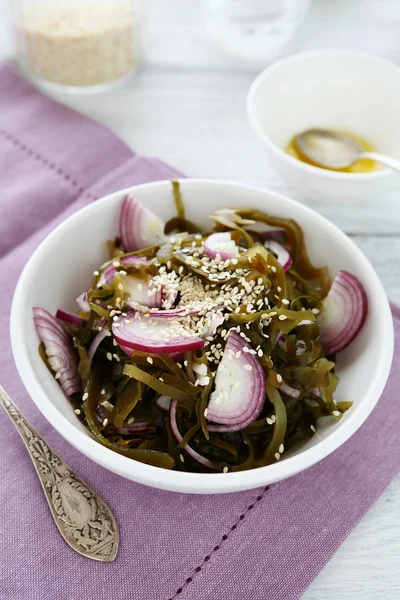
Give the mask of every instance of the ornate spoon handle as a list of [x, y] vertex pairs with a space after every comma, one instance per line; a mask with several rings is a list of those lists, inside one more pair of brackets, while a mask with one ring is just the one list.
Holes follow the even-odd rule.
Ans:
[[4, 389], [0, 385], [0, 404], [8, 415], [22, 438], [33, 462], [55, 522], [61, 534], [69, 545], [77, 552], [91, 559], [102, 561], [113, 561], [117, 555], [119, 540], [118, 527], [113, 513], [100, 497], [72, 471], [66, 463], [56, 454], [50, 448], [43, 439], [19, 411]]

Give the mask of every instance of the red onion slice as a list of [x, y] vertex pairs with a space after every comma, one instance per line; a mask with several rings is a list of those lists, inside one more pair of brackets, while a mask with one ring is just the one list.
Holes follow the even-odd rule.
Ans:
[[284, 382], [280, 385], [279, 391], [281, 392], [292, 398], [297, 399], [300, 397], [300, 391], [290, 386]]
[[213, 259], [219, 255], [222, 261], [237, 257], [239, 253], [238, 247], [232, 239], [229, 232], [222, 232], [220, 233], [216, 233], [209, 235], [204, 244], [204, 254]]
[[[228, 336], [224, 351], [223, 357], [218, 367], [215, 379], [215, 388], [210, 397], [206, 415], [208, 420], [217, 424], [215, 431], [236, 431], [244, 428], [258, 417], [264, 405], [266, 391], [266, 380], [264, 371], [256, 356], [244, 351], [244, 347], [251, 351], [251, 347], [237, 332], [231, 331]], [[208, 430], [213, 431], [214, 426], [210, 425]]]
[[[141, 305], [149, 307], [160, 307], [162, 302], [162, 290], [155, 286], [151, 281], [148, 283], [132, 275], [125, 276], [125, 291], [128, 296], [126, 303], [133, 308], [137, 305]], [[101, 287], [112, 283], [117, 272], [118, 267], [132, 265], [150, 265], [149, 261], [144, 258], [136, 256], [123, 256], [112, 261], [104, 270], [98, 282], [97, 287]]]
[[180, 307], [172, 309], [164, 310], [150, 309], [150, 318], [172, 319], [181, 318], [189, 316], [197, 315], [199, 311], [197, 308], [188, 306], [189, 307]]
[[[177, 423], [176, 418], [177, 400], [172, 400], [170, 404], [169, 417], [169, 421], [172, 433], [179, 444], [182, 441], [183, 437], [180, 432]], [[196, 452], [191, 446], [187, 444], [182, 450], [187, 453], [190, 457], [200, 464], [212, 470], [220, 470], [213, 462]]]
[[128, 435], [146, 433], [149, 428], [149, 421], [138, 421], [130, 424], [125, 425], [121, 427], [112, 427], [114, 426], [109, 427], [108, 431], [110, 434], [117, 433], [123, 435]]
[[217, 328], [224, 322], [224, 317], [221, 311], [218, 310], [212, 318], [208, 326], [205, 327], [200, 335], [204, 338], [206, 338], [210, 336], [214, 336], [216, 333]]
[[172, 319], [157, 319], [140, 315], [139, 313], [129, 312], [127, 317], [121, 316], [112, 326], [113, 335], [120, 346], [126, 351], [125, 348], [130, 348], [146, 352], [158, 354], [169, 354], [185, 352], [191, 350], [200, 349], [204, 347], [204, 341], [200, 338], [186, 330], [182, 327], [178, 320]]
[[[104, 327], [102, 330], [98, 332], [92, 341], [89, 347], [88, 352], [88, 357], [91, 363], [92, 361], [94, 356], [99, 346], [108, 334], [108, 330]], [[102, 325], [104, 326], [105, 322], [105, 320]]]
[[281, 244], [284, 244], [285, 240], [285, 231], [281, 229], [269, 229], [269, 230], [258, 232], [258, 234], [264, 242], [272, 240], [277, 242]]
[[43, 309], [34, 306], [33, 314], [36, 330], [40, 339], [44, 345], [49, 364], [55, 373], [66, 396], [72, 396], [73, 394], [81, 391], [81, 383], [78, 371], [78, 361], [77, 356], [65, 331], [55, 317]]
[[133, 251], [165, 242], [167, 239], [164, 233], [164, 224], [160, 218], [147, 208], [132, 195], [128, 194], [123, 201], [120, 217], [120, 234], [122, 245], [126, 252]]
[[321, 343], [327, 355], [332, 355], [346, 348], [354, 339], [362, 327], [366, 319], [368, 310], [368, 299], [364, 288], [357, 278], [345, 271], [342, 270], [337, 273], [330, 290], [323, 302], [323, 308], [318, 318], [318, 324], [320, 328], [321, 336], [320, 334]]
[[278, 261], [282, 266], [285, 272], [291, 267], [293, 262], [291, 257], [289, 253], [283, 245], [278, 242], [274, 240], [267, 240], [264, 244], [265, 247], [276, 255]]
[[140, 305], [146, 307], [153, 308], [157, 308], [161, 307], [162, 301], [162, 289], [155, 285], [151, 281], [148, 283], [133, 276], [125, 276], [125, 284], [124, 293], [127, 294], [126, 303], [133, 308], [140, 308]]
[[56, 318], [64, 323], [71, 325], [77, 326], [81, 325], [84, 321], [85, 320], [79, 317], [75, 314], [69, 311], [66, 311], [62, 309], [58, 309], [56, 313]]
[[90, 307], [87, 298], [87, 292], [83, 292], [75, 298], [75, 300], [81, 310], [85, 312], [90, 312]]
[[150, 264], [148, 260], [142, 257], [136, 256], [123, 256], [113, 260], [103, 271], [98, 282], [97, 287], [101, 287], [109, 284], [113, 281], [116, 273], [119, 266], [137, 265], [148, 265]]

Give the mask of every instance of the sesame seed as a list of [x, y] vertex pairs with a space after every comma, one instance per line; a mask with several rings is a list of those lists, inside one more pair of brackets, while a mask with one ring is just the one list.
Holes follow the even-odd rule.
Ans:
[[333, 416], [338, 417], [342, 414], [338, 411], [336, 410], [332, 412]]
[[81, 415], [81, 410], [80, 409], [76, 409], [74, 410], [75, 414], [79, 415], [80, 413]]
[[99, 271], [95, 270], [93, 273], [93, 274], [96, 278], [99, 274]]
[[276, 376], [277, 381], [278, 381], [280, 384], [283, 380], [282, 376], [278, 373]]
[[184, 458], [182, 454], [180, 454], [180, 458], [181, 462], [184, 462]]
[[116, 268], [120, 266], [120, 262], [116, 260], [114, 261], [112, 262], [114, 263], [112, 263], [115, 268], [116, 266]]
[[117, 354], [113, 354], [114, 359], [118, 362], [120, 362], [120, 359], [118, 355]]
[[263, 356], [263, 352], [260, 348], [257, 353], [259, 357], [262, 357]]
[[125, 324], [131, 324], [131, 320], [127, 319], [125, 319], [124, 323], [125, 321]]
[[277, 313], [273, 311], [274, 312], [270, 312], [269, 315], [269, 317], [272, 317], [277, 315]]
[[115, 310], [111, 310], [110, 315], [108, 316], [113, 317], [116, 313], [116, 311]]
[[282, 321], [286, 320], [287, 318], [287, 316], [283, 314], [279, 315], [278, 319]]
[[284, 298], [281, 300], [282, 304], [287, 305], [291, 304], [289, 303], [291, 302], [287, 299]]
[[276, 267], [275, 266], [271, 266], [271, 271], [274, 273], [276, 273]]
[[129, 424], [133, 423], [135, 419], [135, 417], [130, 417], [127, 422]]
[[104, 425], [102, 426], [106, 426], [108, 422], [108, 418], [105, 418], [102, 423]]
[[257, 281], [258, 285], [261, 285], [263, 282], [263, 280], [260, 276]]
[[310, 425], [310, 427], [311, 431], [316, 432], [316, 429], [314, 425]]
[[312, 311], [312, 312], [314, 315], [318, 315], [320, 312], [321, 311], [317, 308], [313, 308]]
[[154, 361], [153, 360], [151, 357], [147, 357], [147, 361], [149, 364], [153, 364]]
[[208, 413], [208, 409], [206, 408], [204, 411], [204, 417], [206, 417]]
[[252, 370], [252, 366], [250, 364], [246, 364], [245, 366], [244, 364], [244, 369], [250, 371]]
[[55, 376], [55, 378], [56, 380], [60, 379], [61, 375], [60, 373], [56, 373]]
[[273, 422], [271, 418], [269, 416], [268, 418], [267, 416], [266, 421], [269, 425], [272, 425]]
[[280, 454], [278, 451], [274, 456], [276, 460], [279, 460], [280, 458]]
[[120, 316], [115, 315], [114, 317], [113, 315], [113, 319], [114, 323], [116, 321], [118, 321], [119, 317]]
[[107, 354], [107, 356], [106, 354], [108, 360], [112, 361], [112, 355], [109, 351]]
[[277, 290], [279, 293], [283, 290], [282, 289], [280, 286], [277, 286]]
[[226, 465], [223, 469], [223, 473], [227, 473], [228, 472], [228, 468]]
[[121, 282], [117, 284], [119, 285], [117, 286], [120, 291], [123, 290], [123, 285]]
[[82, 397], [83, 402], [84, 401], [88, 399], [89, 395], [87, 392], [85, 392]]
[[274, 415], [272, 415], [271, 418], [272, 423], [275, 423], [276, 419], [276, 416]]
[[279, 452], [281, 455], [284, 451], [284, 445], [282, 444], [280, 444], [279, 448]]

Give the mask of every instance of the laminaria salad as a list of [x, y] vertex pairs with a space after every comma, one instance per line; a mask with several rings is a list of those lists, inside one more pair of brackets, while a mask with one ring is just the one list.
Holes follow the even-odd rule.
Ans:
[[340, 270], [331, 284], [326, 267], [316, 269], [308, 258], [302, 230], [295, 221], [269, 215], [255, 209], [222, 209], [210, 216], [210, 230], [205, 231], [186, 218], [178, 183], [172, 182], [178, 216], [165, 223], [131, 195], [126, 196], [122, 205], [119, 236], [108, 244], [110, 260], [88, 277], [88, 289], [75, 299], [79, 308], [76, 313], [59, 309], [54, 317], [42, 308], [33, 308], [34, 321], [41, 343], [38, 351], [82, 421], [101, 444], [127, 457], [162, 468], [196, 472], [222, 472], [246, 470], [277, 462], [285, 451], [314, 435], [319, 418], [330, 416], [338, 421], [352, 402], [335, 402], [334, 395], [339, 381], [335, 373], [335, 356], [353, 340], [364, 323], [367, 312], [367, 298], [361, 283], [351, 274]]

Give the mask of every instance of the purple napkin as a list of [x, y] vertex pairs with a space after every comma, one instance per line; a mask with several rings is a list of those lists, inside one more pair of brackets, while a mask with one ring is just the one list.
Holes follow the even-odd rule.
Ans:
[[97, 197], [129, 185], [178, 176], [177, 172], [158, 160], [136, 156], [108, 130], [44, 98], [6, 65], [0, 65], [0, 329], [1, 383], [49, 444], [112, 506], [120, 526], [121, 542], [118, 558], [111, 564], [96, 563], [74, 553], [58, 534], [26, 450], [7, 417], [0, 414], [0, 504], [2, 508], [0, 523], [0, 600], [166, 600], [178, 598], [193, 600], [297, 600], [331, 556], [400, 469], [400, 456], [400, 406], [397, 396], [400, 378], [400, 309], [393, 308], [396, 338], [395, 357], [390, 378], [379, 404], [359, 431], [335, 453], [306, 472], [266, 488], [222, 496], [189, 496], [154, 490], [123, 479], [94, 464], [68, 444], [42, 417], [20, 383], [12, 356], [8, 332], [9, 311], [13, 290], [24, 264], [38, 243], [65, 217]]

